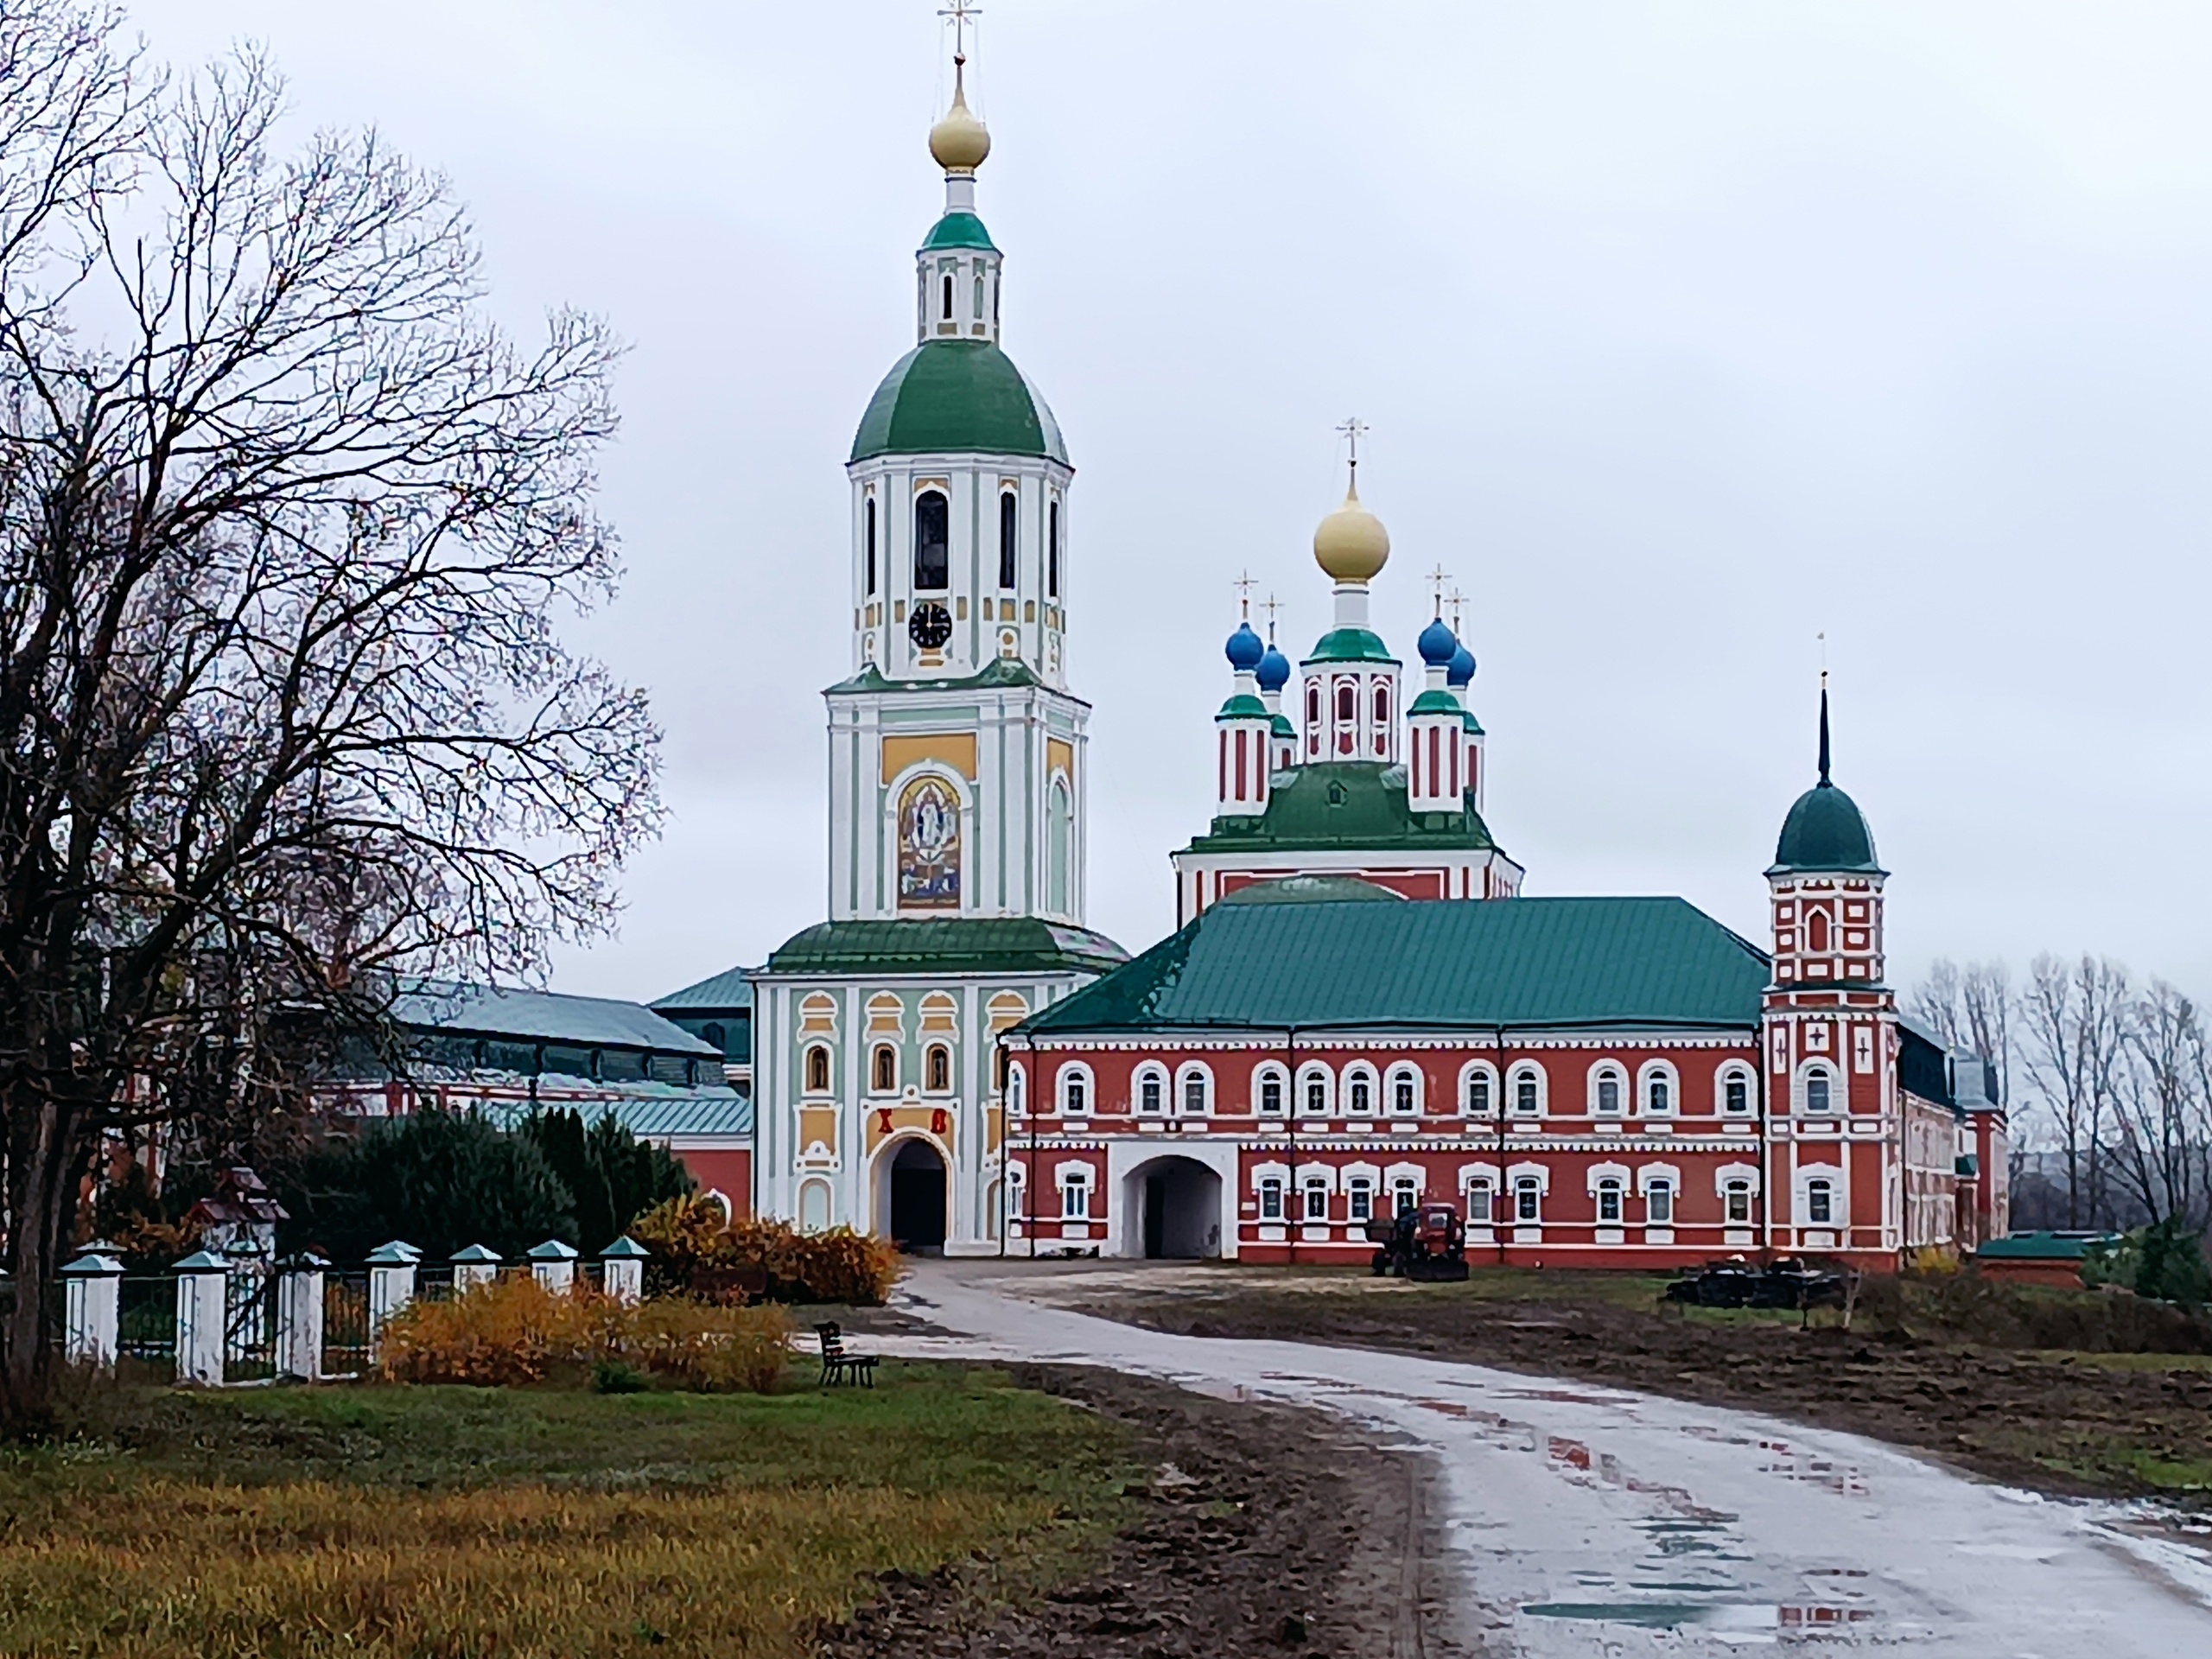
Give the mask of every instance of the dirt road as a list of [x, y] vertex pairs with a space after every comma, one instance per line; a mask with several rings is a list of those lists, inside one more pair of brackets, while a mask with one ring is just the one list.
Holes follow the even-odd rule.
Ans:
[[1899, 1645], [1948, 1659], [2156, 1659], [2212, 1652], [2212, 1561], [2164, 1537], [2139, 1531], [2121, 1507], [2058, 1501], [1975, 1481], [1874, 1441], [1711, 1406], [1637, 1395], [1586, 1382], [1555, 1384], [1471, 1364], [1290, 1343], [1180, 1336], [1114, 1323], [1046, 1304], [1081, 1292], [1068, 1271], [1048, 1264], [923, 1263], [901, 1288], [901, 1304], [962, 1341], [923, 1340], [921, 1351], [1020, 1361], [1103, 1363], [1211, 1393], [1323, 1407], [1427, 1449], [1440, 1461], [1444, 1533], [1465, 1591], [1459, 1638], [1471, 1646], [1544, 1658], [1704, 1654], [1815, 1639], [1845, 1651]]

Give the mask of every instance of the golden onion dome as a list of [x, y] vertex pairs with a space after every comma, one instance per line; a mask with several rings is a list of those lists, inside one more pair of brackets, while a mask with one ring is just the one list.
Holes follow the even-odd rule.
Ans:
[[948, 172], [972, 173], [988, 156], [991, 145], [987, 126], [968, 108], [964, 99], [964, 71], [957, 63], [955, 95], [950, 109], [930, 130], [929, 145], [934, 159]]
[[1370, 582], [1387, 563], [1390, 545], [1388, 532], [1378, 518], [1361, 505], [1357, 494], [1356, 476], [1349, 486], [1344, 502], [1320, 522], [1313, 538], [1314, 555], [1322, 569], [1338, 582]]

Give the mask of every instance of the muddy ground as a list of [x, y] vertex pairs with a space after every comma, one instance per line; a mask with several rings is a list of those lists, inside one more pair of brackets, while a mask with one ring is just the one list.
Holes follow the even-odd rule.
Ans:
[[1477, 1652], [1456, 1638], [1448, 1609], [1453, 1599], [1431, 1516], [1432, 1465], [1418, 1452], [1386, 1447], [1321, 1412], [1205, 1397], [1166, 1385], [1085, 1368], [1014, 1367], [1016, 1382], [1063, 1395], [1129, 1427], [1135, 1454], [1152, 1475], [1128, 1494], [1134, 1514], [1115, 1538], [1105, 1570], [1043, 1596], [995, 1595], [995, 1563], [961, 1562], [930, 1576], [890, 1575], [879, 1599], [822, 1638], [823, 1659], [925, 1656], [957, 1659], [1454, 1659]]
[[1620, 1296], [1470, 1294], [1468, 1287], [1369, 1281], [1264, 1282], [1227, 1270], [1192, 1270], [1139, 1286], [1109, 1276], [1056, 1287], [1053, 1301], [1152, 1328], [1192, 1335], [1306, 1341], [1458, 1359], [1551, 1377], [1592, 1379], [1672, 1396], [1738, 1407], [1917, 1448], [1986, 1477], [2057, 1494], [2119, 1497], [2161, 1496], [2193, 1507], [2212, 1507], [2212, 1372], [2202, 1356], [2059, 1355], [1999, 1350], [1890, 1331], [1799, 1330], [1794, 1319], [1723, 1321]]

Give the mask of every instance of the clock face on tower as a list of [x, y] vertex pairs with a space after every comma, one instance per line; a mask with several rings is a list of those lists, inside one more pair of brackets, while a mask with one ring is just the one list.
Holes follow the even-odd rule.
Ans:
[[910, 637], [917, 646], [925, 650], [938, 650], [950, 639], [952, 631], [952, 620], [945, 607], [937, 602], [927, 602], [917, 606], [912, 613], [909, 624]]

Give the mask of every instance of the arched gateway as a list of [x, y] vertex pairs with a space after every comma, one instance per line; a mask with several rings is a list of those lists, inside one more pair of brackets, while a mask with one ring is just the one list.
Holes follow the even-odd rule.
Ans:
[[1222, 1177], [1216, 1170], [1192, 1158], [1170, 1154], [1147, 1160], [1130, 1171], [1123, 1179], [1122, 1213], [1136, 1223], [1123, 1242], [1122, 1254], [1148, 1259], [1192, 1259], [1220, 1256], [1224, 1230]]

